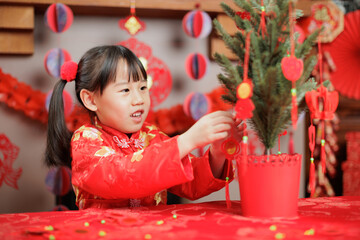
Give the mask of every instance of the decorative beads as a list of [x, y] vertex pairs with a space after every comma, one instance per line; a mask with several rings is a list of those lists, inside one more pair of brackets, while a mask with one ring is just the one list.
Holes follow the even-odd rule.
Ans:
[[276, 231], [277, 230], [277, 226], [275, 225], [271, 225], [269, 228], [270, 231]]
[[325, 146], [325, 139], [321, 139], [321, 146]]
[[106, 232], [102, 230], [100, 230], [98, 234], [101, 238], [102, 237], [106, 236]]
[[314, 235], [315, 231], [312, 227], [311, 229], [306, 230], [304, 233], [304, 235]]
[[89, 227], [90, 223], [89, 225], [89, 222], [85, 222], [84, 225], [85, 227]]
[[296, 96], [297, 90], [296, 92], [296, 88], [292, 88], [291, 91], [292, 96]]

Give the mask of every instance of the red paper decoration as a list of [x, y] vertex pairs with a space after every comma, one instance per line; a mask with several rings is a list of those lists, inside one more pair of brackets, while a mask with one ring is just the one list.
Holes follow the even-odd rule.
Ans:
[[145, 30], [146, 28], [146, 26], [144, 22], [142, 21], [137, 17], [133, 15], [131, 15], [123, 19], [119, 20], [118, 24], [119, 24], [120, 29], [127, 31], [129, 34], [133, 36], [140, 32]]
[[186, 72], [189, 77], [195, 80], [198, 80], [202, 78], [206, 75], [208, 67], [208, 64], [209, 60], [203, 55], [199, 53], [192, 53], [186, 58], [185, 65]]
[[[339, 100], [339, 96], [338, 92], [334, 91], [332, 92], [328, 92], [327, 88], [323, 86], [320, 86], [316, 91], [314, 90], [310, 91], [305, 94], [305, 99], [307, 104], [310, 111], [310, 115], [311, 119], [329, 120], [333, 119]], [[323, 106], [322, 108], [324, 109], [320, 109], [320, 102], [321, 102]]]
[[70, 55], [65, 49], [59, 48], [53, 48], [47, 52], [44, 58], [44, 65], [46, 70], [48, 74], [54, 77], [59, 78], [60, 76], [60, 70], [63, 63], [71, 60], [71, 56]]
[[302, 59], [299, 59], [294, 56], [290, 56], [288, 57], [284, 57], [281, 62], [281, 65], [282, 71], [286, 79], [293, 82], [297, 81], [301, 76], [303, 72], [303, 63]]
[[0, 188], [3, 182], [4, 183], [13, 188], [18, 189], [18, 187], [17, 182], [20, 177], [22, 172], [22, 168], [15, 169], [13, 168], [13, 164], [18, 155], [19, 151], [19, 147], [16, 146], [10, 142], [10, 141], [5, 134], [0, 134], [0, 153], [1, 151], [0, 158]]
[[[63, 92], [64, 112], [66, 118], [68, 116], [72, 113], [74, 107], [73, 104], [73, 100], [71, 95], [65, 90]], [[50, 90], [46, 96], [45, 105], [47, 111], [49, 111], [49, 107], [52, 94], [52, 90], [51, 92]]]
[[165, 63], [161, 60], [157, 58], [152, 55], [152, 51], [150, 47], [144, 43], [139, 41], [135, 38], [129, 38], [128, 40], [117, 43], [118, 44], [126, 47], [133, 51], [142, 62], [145, 63], [145, 68], [149, 77], [148, 81], [152, 81], [152, 85], [150, 89], [150, 95], [152, 107], [157, 106], [167, 98], [171, 91], [172, 85], [172, 79], [170, 71]]
[[71, 170], [67, 167], [62, 166], [62, 167], [51, 168], [48, 173], [45, 180], [46, 185], [48, 190], [50, 191], [57, 196], [61, 196], [65, 195], [70, 191], [71, 187]]
[[188, 12], [184, 17], [182, 21], [182, 26], [185, 33], [189, 36], [195, 38], [203, 38], [207, 37], [210, 33], [212, 29], [212, 22], [210, 17], [206, 12], [199, 10], [195, 10]]
[[324, 53], [327, 51], [331, 56], [336, 67], [331, 73], [331, 82], [337, 91], [344, 96], [354, 99], [360, 100], [360, 61], [360, 47], [359, 43], [360, 35], [360, 10], [350, 12], [345, 15], [345, 24], [344, 31], [339, 34], [330, 44], [324, 44]]
[[65, 4], [59, 3], [55, 3], [50, 5], [47, 9], [45, 13], [44, 19], [45, 21], [45, 25], [49, 27], [52, 31], [56, 33], [60, 33], [66, 31], [71, 25], [73, 21], [73, 13], [71, 9], [67, 6]]
[[298, 115], [297, 100], [296, 84], [295, 83], [301, 76], [303, 72], [303, 63], [302, 59], [297, 59], [295, 56], [295, 43], [294, 39], [295, 23], [295, 19], [293, 16], [293, 8], [292, 6], [293, 2], [289, 1], [289, 19], [290, 39], [291, 55], [288, 57], [284, 57], [281, 62], [281, 66], [283, 74], [284, 74], [285, 78], [292, 82], [291, 97], [292, 95], [292, 102], [291, 117], [293, 129], [295, 130], [297, 126]]
[[201, 93], [196, 92], [196, 93], [189, 93], [185, 99], [183, 106], [184, 110], [184, 113], [188, 116], [192, 117], [195, 121], [200, 119], [203, 116], [210, 112], [211, 108], [211, 102], [207, 96]]

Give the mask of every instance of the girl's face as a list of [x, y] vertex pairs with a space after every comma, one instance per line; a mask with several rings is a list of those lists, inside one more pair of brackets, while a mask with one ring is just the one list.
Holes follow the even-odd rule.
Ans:
[[135, 82], [132, 79], [128, 82], [128, 69], [127, 64], [123, 61], [119, 61], [117, 67], [116, 79], [115, 82], [110, 82], [105, 88], [102, 94], [98, 93], [94, 94], [94, 101], [97, 107], [96, 114], [101, 123], [125, 133], [133, 133], [140, 130], [149, 112], [150, 106], [150, 98], [146, 78]]

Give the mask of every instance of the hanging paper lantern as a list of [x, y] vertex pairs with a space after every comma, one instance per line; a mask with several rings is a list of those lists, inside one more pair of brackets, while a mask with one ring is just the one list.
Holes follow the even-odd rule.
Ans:
[[207, 37], [210, 33], [212, 29], [212, 22], [210, 17], [206, 12], [199, 10], [195, 10], [188, 12], [184, 17], [182, 21], [182, 26], [185, 33], [189, 36], [195, 38], [203, 38]]
[[157, 106], [161, 103], [167, 98], [171, 91], [172, 87], [172, 79], [170, 71], [165, 63], [161, 60], [153, 56], [151, 47], [142, 42], [139, 41], [135, 38], [128, 38], [130, 39], [117, 43], [117, 45], [121, 45], [130, 49], [140, 60], [144, 66], [148, 76], [148, 85], [150, 89], [151, 106], [153, 107]]
[[60, 77], [60, 70], [63, 63], [71, 60], [71, 56], [70, 55], [65, 49], [59, 48], [53, 48], [48, 51], [45, 56], [44, 61], [44, 65], [47, 72], [52, 76], [58, 78]]
[[59, 3], [54, 3], [49, 6], [46, 11], [44, 17], [45, 25], [49, 27], [53, 32], [60, 33], [66, 31], [71, 25], [73, 21], [73, 13], [71, 9], [67, 6], [65, 4]]
[[51, 168], [48, 173], [45, 180], [46, 185], [47, 189], [53, 193], [57, 196], [62, 196], [68, 193], [71, 188], [71, 170], [67, 167], [62, 166], [64, 167], [61, 167]]
[[[63, 92], [64, 111], [65, 116], [69, 116], [73, 110], [74, 106], [73, 105], [73, 100], [71, 95], [65, 90]], [[49, 111], [49, 107], [52, 94], [52, 91], [49, 91], [46, 96], [45, 106], [47, 110], [48, 111]]]
[[195, 80], [198, 80], [204, 77], [207, 72], [209, 59], [203, 55], [199, 53], [192, 53], [186, 58], [185, 65], [186, 72], [189, 77]]
[[186, 96], [183, 106], [185, 114], [188, 116], [192, 117], [194, 120], [198, 120], [203, 116], [210, 112], [211, 108], [211, 102], [206, 95], [205, 95], [201, 93], [191, 93]]

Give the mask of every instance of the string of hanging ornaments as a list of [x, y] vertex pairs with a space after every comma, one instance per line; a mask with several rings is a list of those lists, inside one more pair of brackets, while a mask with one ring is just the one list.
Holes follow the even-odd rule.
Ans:
[[[332, 120], [339, 102], [339, 95], [337, 91], [328, 91], [327, 87], [324, 86], [323, 75], [323, 61], [322, 38], [322, 34], [321, 32], [317, 39], [318, 45], [318, 59], [319, 75], [320, 87], [316, 91], [314, 90], [307, 92], [305, 96], [306, 102], [310, 111], [310, 118], [311, 124], [308, 130], [309, 140], [309, 146], [311, 154], [310, 161], [309, 188], [312, 198], [315, 194], [316, 180], [315, 171], [314, 154], [316, 139], [314, 121], [315, 119], [320, 121], [319, 126], [321, 125], [322, 132], [321, 133], [321, 137], [320, 164], [318, 164], [319, 172], [320, 174], [324, 175], [326, 171], [326, 157], [325, 144], [326, 146], [325, 127], [326, 121]], [[324, 5], [316, 5], [312, 7], [312, 17], [315, 19], [318, 29], [322, 28], [326, 22], [323, 20], [328, 18], [323, 16], [324, 10], [327, 15], [326, 6]]]
[[[194, 10], [192, 10], [186, 13], [182, 20], [182, 28], [186, 35], [194, 39], [200, 39], [207, 38], [211, 32], [212, 28], [212, 22], [210, 16], [204, 11], [200, 10], [200, 5], [201, 4], [197, 3]], [[199, 92], [190, 92], [186, 97], [183, 104], [184, 112], [188, 116], [194, 119], [195, 121], [199, 119], [204, 115], [210, 112], [211, 108], [211, 102], [207, 96]], [[194, 52], [189, 54], [186, 58], [185, 63], [185, 69], [186, 73], [191, 79], [196, 80], [200, 80], [206, 75], [208, 70], [209, 62], [208, 58], [204, 55], [198, 52]]]
[[136, 11], [135, 0], [130, 0], [130, 15], [123, 19], [120, 19], [118, 23], [120, 29], [124, 30], [132, 36], [128, 39], [123, 41], [118, 42], [117, 45], [121, 45], [126, 47], [133, 51], [142, 63], [147, 73], [148, 77], [147, 82], [150, 90], [151, 106], [153, 108], [157, 106], [161, 103], [167, 98], [171, 91], [172, 87], [172, 79], [170, 71], [166, 64], [160, 59], [152, 55], [152, 50], [150, 46], [142, 42], [137, 40], [134, 36], [140, 32], [145, 31], [146, 27], [145, 22], [141, 21], [136, 15]]
[[[67, 207], [61, 204], [61, 197], [67, 194], [71, 188], [71, 170], [67, 167], [52, 167], [49, 171], [46, 177], [45, 182], [48, 190], [52, 192], [56, 196], [57, 204], [52, 210], [55, 211], [62, 211], [69, 209]], [[46, 11], [44, 17], [45, 25], [53, 32], [57, 34], [63, 33], [69, 29], [73, 22], [73, 12], [67, 5], [60, 3], [54, 3], [49, 6]], [[49, 49], [44, 58], [44, 64], [46, 72], [51, 76], [58, 79], [61, 77], [60, 74], [61, 68], [64, 63], [71, 60], [71, 56], [68, 51], [59, 47]], [[65, 90], [63, 92], [65, 117], [71, 116], [70, 115], [74, 109], [72, 96]], [[45, 101], [45, 108], [48, 113], [52, 90], [46, 94]]]

